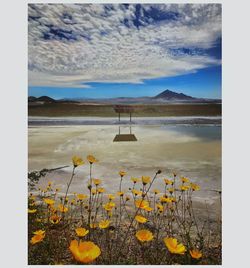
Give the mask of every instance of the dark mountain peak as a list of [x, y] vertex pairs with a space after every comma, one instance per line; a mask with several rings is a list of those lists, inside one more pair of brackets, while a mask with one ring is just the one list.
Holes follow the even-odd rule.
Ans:
[[192, 97], [184, 94], [182, 93], [178, 93], [171, 91], [167, 89], [167, 90], [164, 91], [154, 97], [156, 99], [174, 100], [193, 100], [196, 99]]
[[39, 97], [29, 96], [28, 99], [29, 102], [42, 102], [49, 103], [53, 103], [58, 102], [52, 98], [47, 96], [43, 96]]
[[37, 101], [51, 102], [55, 102], [57, 101], [52, 98], [47, 96], [42, 96], [38, 98], [37, 97]]

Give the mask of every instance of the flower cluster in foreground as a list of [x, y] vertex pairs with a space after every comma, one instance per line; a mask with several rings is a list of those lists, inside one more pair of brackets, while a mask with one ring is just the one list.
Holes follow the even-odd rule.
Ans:
[[[172, 176], [159, 178], [161, 171], [157, 171], [154, 176], [128, 177], [129, 172], [122, 170], [117, 173], [118, 192], [110, 193], [102, 186], [103, 180], [93, 176], [94, 168], [99, 161], [92, 155], [88, 155], [86, 160], [89, 177], [84, 179], [86, 188], [77, 193], [70, 193], [70, 186], [74, 182], [75, 170], [86, 165], [84, 160], [78, 156], [72, 157], [72, 174], [67, 184], [65, 193], [60, 193], [59, 187], [55, 187], [52, 181], [48, 182], [46, 188], [38, 188], [38, 194], [30, 193], [28, 210], [29, 220], [29, 232], [30, 240], [29, 255], [33, 256], [30, 262], [33, 263], [37, 252], [51, 263], [52, 258], [56, 264], [62, 262], [62, 256], [66, 255], [66, 263], [121, 264], [127, 263], [140, 264], [171, 264], [175, 263], [190, 264], [200, 263], [204, 258], [204, 252], [206, 239], [203, 228], [198, 225], [194, 210], [192, 198], [194, 192], [200, 190], [200, 186], [186, 177], [178, 178], [175, 171]], [[162, 187], [158, 189], [153, 187], [155, 180], [162, 181]], [[122, 183], [126, 180], [130, 181], [131, 187], [125, 188]]]

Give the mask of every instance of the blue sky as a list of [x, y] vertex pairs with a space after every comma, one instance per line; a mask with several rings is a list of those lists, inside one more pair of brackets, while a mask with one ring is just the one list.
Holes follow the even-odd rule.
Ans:
[[29, 88], [29, 95], [38, 97], [44, 95], [50, 96], [55, 99], [66, 98], [102, 98], [125, 97], [131, 97], [154, 96], [167, 89], [181, 93], [181, 92], [194, 97], [221, 98], [221, 66], [202, 69], [194, 73], [178, 76], [146, 80], [143, 84], [119, 83], [89, 83], [90, 88], [71, 88], [49, 87], [33, 87]]
[[221, 98], [221, 6], [217, 4], [208, 4], [194, 5], [190, 4], [158, 5], [145, 4], [129, 5], [105, 5], [95, 4], [91, 5], [81, 4], [70, 5], [52, 4], [30, 4], [28, 12], [29, 16], [29, 28], [28, 32], [29, 44], [28, 50], [29, 82], [28, 94], [34, 96], [47, 95], [57, 99], [64, 98], [100, 98], [123, 97], [153, 96], [166, 89], [187, 94], [195, 97], [216, 98]]

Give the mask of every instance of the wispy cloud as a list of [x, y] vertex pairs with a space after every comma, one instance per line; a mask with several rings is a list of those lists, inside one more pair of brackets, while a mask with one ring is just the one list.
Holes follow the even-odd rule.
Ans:
[[30, 4], [28, 8], [29, 20], [28, 36], [29, 46], [29, 86], [36, 86], [86, 87], [86, 82], [119, 82], [142, 83], [143, 79], [148, 79], [179, 75], [192, 72], [205, 67], [220, 64], [220, 60], [209, 55], [206, 50], [212, 48], [221, 36], [221, 7], [217, 4], [210, 4], [192, 5], [188, 4], [160, 5], [122, 5], [80, 4], [69, 5], [57, 4]]

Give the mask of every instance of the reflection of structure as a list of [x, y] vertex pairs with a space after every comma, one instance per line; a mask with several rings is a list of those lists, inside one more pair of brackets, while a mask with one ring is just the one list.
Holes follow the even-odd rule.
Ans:
[[115, 105], [114, 108], [115, 112], [118, 113], [118, 118], [120, 123], [120, 114], [123, 113], [129, 113], [130, 117], [130, 123], [132, 118], [132, 113], [134, 110], [134, 108], [132, 106], [128, 105]]
[[[119, 132], [115, 137], [113, 140], [113, 142], [130, 141], [137, 141], [137, 139], [133, 133], [132, 135], [131, 125], [129, 127], [130, 131], [129, 134], [121, 134], [121, 126], [119, 126]], [[115, 112], [118, 113], [118, 118], [120, 123], [120, 114], [123, 113], [129, 113], [130, 121], [131, 124], [132, 116], [132, 111], [133, 113], [134, 109], [132, 106], [128, 105], [115, 105], [114, 108]]]
[[130, 133], [128, 134], [121, 134], [121, 128], [119, 125], [119, 132], [115, 137], [113, 140], [113, 142], [131, 141], [137, 141], [137, 139], [135, 135], [131, 133], [133, 132], [132, 131], [131, 126], [129, 126], [130, 130]]

